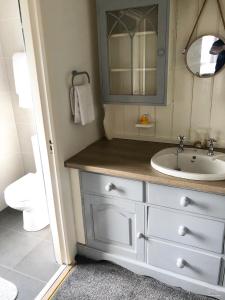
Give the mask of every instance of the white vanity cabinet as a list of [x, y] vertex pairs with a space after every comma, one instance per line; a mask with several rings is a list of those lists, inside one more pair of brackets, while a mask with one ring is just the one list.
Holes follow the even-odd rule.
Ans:
[[179, 286], [196, 293], [208, 295], [221, 299], [225, 299], [224, 269], [224, 236], [225, 214], [225, 197], [223, 196], [149, 183], [136, 180], [132, 180], [88, 172], [80, 172], [81, 190], [86, 239], [86, 245], [78, 244], [78, 252], [95, 259], [107, 259], [126, 267], [138, 273], [150, 276], [172, 285]]

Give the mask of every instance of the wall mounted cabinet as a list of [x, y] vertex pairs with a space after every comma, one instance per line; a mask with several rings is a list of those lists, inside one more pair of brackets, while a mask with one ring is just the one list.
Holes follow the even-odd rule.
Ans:
[[169, 0], [97, 0], [97, 6], [99, 43], [99, 49], [102, 95], [104, 103], [142, 103], [152, 105], [166, 105], [166, 99], [167, 66], [168, 48], [169, 7]]

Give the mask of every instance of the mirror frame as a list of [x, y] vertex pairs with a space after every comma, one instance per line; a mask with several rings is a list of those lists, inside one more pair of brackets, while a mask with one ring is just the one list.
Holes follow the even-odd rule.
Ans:
[[192, 41], [186, 50], [184, 54], [185, 54], [185, 63], [186, 67], [188, 70], [192, 75], [202, 79], [207, 78], [212, 78], [218, 74], [222, 71], [223, 71], [225, 67], [225, 63], [223, 66], [220, 70], [212, 75], [200, 76], [192, 72], [188, 65], [187, 60], [187, 54], [190, 48], [193, 44], [195, 42], [199, 39], [205, 36], [213, 36], [217, 37], [222, 40], [224, 41], [224, 45], [225, 43], [225, 37], [223, 37], [219, 34], [215, 34], [211, 33], [212, 34], [204, 34], [199, 36]]

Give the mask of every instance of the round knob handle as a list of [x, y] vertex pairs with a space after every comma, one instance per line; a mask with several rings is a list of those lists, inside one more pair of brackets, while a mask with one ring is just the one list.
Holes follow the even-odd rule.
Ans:
[[176, 262], [176, 266], [179, 268], [184, 268], [185, 264], [186, 264], [185, 260], [182, 258], [178, 258]]
[[113, 183], [109, 183], [105, 186], [105, 190], [108, 192], [112, 191], [115, 187]]
[[184, 197], [181, 197], [180, 201], [180, 205], [183, 207], [185, 207], [189, 205], [190, 203], [190, 201], [188, 197], [182, 196]]
[[145, 237], [143, 233], [138, 232], [137, 234], [137, 238], [140, 239]]
[[180, 225], [178, 229], [178, 233], [180, 236], [184, 236], [188, 231], [187, 227], [186, 227], [182, 225], [181, 226]]

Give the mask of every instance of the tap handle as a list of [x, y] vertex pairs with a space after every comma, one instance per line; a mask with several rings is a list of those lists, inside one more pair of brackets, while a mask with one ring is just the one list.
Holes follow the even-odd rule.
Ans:
[[177, 137], [179, 141], [184, 141], [186, 137], [182, 135], [180, 135]]
[[213, 145], [217, 142], [216, 139], [212, 138], [209, 138], [208, 140], [209, 146], [215, 146]]

